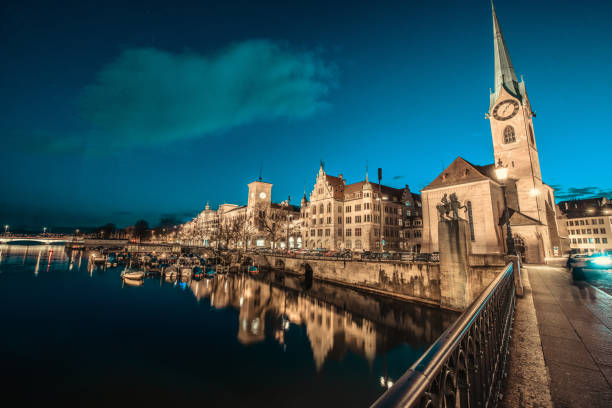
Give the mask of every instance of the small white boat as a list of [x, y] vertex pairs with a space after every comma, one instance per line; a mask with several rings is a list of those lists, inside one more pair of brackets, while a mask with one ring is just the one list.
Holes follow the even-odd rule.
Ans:
[[128, 280], [140, 280], [144, 279], [145, 275], [145, 271], [123, 271], [121, 275], [122, 278]]
[[90, 255], [90, 260], [94, 263], [103, 263], [106, 261], [106, 257], [102, 254], [97, 252], [92, 252]]
[[144, 280], [140, 279], [134, 279], [124, 278], [123, 282], [124, 282], [125, 285], [132, 286], [141, 286], [144, 284]]
[[181, 277], [191, 277], [193, 272], [191, 267], [181, 267], [180, 273]]

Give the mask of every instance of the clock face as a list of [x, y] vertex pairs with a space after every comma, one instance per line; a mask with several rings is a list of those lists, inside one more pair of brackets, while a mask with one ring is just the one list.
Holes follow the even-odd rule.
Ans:
[[261, 192], [259, 195], [260, 199], [265, 199], [267, 195], [266, 194], [265, 192]]
[[513, 100], [506, 100], [496, 105], [493, 111], [493, 117], [498, 120], [502, 121], [507, 120], [513, 117], [517, 114], [519, 109], [519, 105], [517, 101]]

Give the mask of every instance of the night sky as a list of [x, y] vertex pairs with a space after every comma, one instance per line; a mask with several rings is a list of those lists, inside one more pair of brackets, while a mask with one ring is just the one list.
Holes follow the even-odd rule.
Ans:
[[[144, 2], [108, 1], [4, 1], [0, 7], [0, 45], [3, 57], [0, 66], [0, 159], [2, 163], [0, 223], [15, 226], [126, 225], [144, 217], [154, 224], [165, 214], [189, 220], [210, 200], [211, 205], [246, 202], [247, 184], [258, 177], [261, 166], [264, 180], [274, 183], [273, 200], [280, 201], [290, 196], [297, 205], [305, 187], [310, 193], [321, 159], [331, 174], [343, 173], [350, 183], [363, 179], [367, 162], [374, 176], [376, 167], [384, 167], [383, 184], [420, 190], [459, 155], [476, 164], [492, 163], [492, 145], [489, 124], [484, 118], [493, 81], [493, 45], [491, 12], [488, 0], [437, 1], [301, 2], [225, 1], [213, 2], [150, 1]], [[611, 194], [612, 108], [612, 3], [608, 1], [569, 1], [497, 0], [496, 9], [517, 75], [524, 75], [532, 105], [537, 114], [534, 124], [544, 181], [558, 188], [557, 198]]]

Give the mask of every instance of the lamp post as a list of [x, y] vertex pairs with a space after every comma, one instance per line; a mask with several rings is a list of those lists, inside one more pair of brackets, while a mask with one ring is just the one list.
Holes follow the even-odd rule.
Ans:
[[6, 234], [8, 233], [9, 225], [5, 225], [4, 227], [5, 231], [5, 235]]
[[46, 234], [47, 227], [43, 227], [43, 235], [47, 235]]
[[289, 253], [289, 224], [290, 226], [289, 218], [289, 214], [290, 196], [288, 196], [286, 212], [286, 239], [285, 243], [286, 245], [285, 247], [286, 253]]
[[495, 169], [496, 175], [501, 184], [504, 203], [505, 221], [507, 229], [506, 236], [506, 242], [507, 252], [510, 256], [516, 254], [511, 228], [509, 217], [509, 210], [507, 205], [506, 192], [506, 181], [508, 177], [508, 167], [503, 165], [500, 158]]
[[383, 203], [382, 202], [382, 193], [381, 186], [382, 172], [382, 168], [378, 168], [378, 176], [379, 198], [379, 211], [380, 223], [379, 228], [380, 244], [379, 248], [381, 253], [383, 252], [384, 239], [383, 236], [382, 211], [383, 213], [382, 207]]

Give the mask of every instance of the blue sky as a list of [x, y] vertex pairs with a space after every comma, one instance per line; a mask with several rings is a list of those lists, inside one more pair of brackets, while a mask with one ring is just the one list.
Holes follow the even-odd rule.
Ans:
[[[488, 0], [442, 1], [434, 2], [245, 2], [98, 2], [3, 2], [0, 46], [6, 58], [0, 68], [0, 135], [0, 159], [3, 163], [0, 222], [15, 225], [98, 225], [110, 221], [124, 226], [144, 217], [154, 225], [164, 213], [187, 219], [209, 202], [213, 204], [246, 202], [246, 184], [257, 178], [262, 165], [264, 180], [274, 183], [273, 199], [280, 201], [290, 195], [296, 205], [304, 189], [312, 186], [321, 159], [331, 174], [343, 173], [350, 182], [363, 179], [367, 162], [372, 170], [383, 166], [385, 184], [421, 189], [458, 155], [478, 165], [492, 162], [492, 145], [488, 121], [484, 119], [493, 82], [493, 47], [491, 13]], [[610, 116], [612, 83], [612, 5], [607, 1], [496, 1], [496, 8], [517, 75], [523, 74], [536, 116], [534, 127], [545, 182], [559, 187], [559, 196], [596, 194], [612, 190], [609, 167], [612, 144]]]

